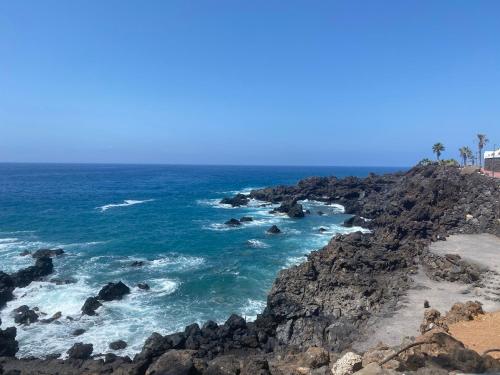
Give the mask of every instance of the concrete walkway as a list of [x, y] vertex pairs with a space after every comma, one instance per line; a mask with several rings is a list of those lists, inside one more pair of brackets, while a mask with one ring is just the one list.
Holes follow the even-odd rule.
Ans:
[[354, 349], [362, 351], [371, 348], [381, 342], [391, 346], [399, 345], [404, 337], [419, 336], [419, 327], [424, 315], [424, 300], [429, 301], [431, 307], [436, 309], [443, 313], [449, 310], [454, 303], [475, 300], [482, 302], [484, 311], [493, 311], [500, 310], [500, 238], [487, 234], [478, 235], [455, 235], [448, 237], [447, 241], [436, 242], [431, 245], [430, 251], [440, 255], [449, 254], [458, 254], [465, 260], [496, 272], [496, 276], [493, 271], [484, 281], [485, 287], [475, 288], [471, 286], [457, 283], [431, 281], [421, 270], [417, 275], [412, 276], [415, 282], [413, 288], [409, 290], [407, 296], [399, 301], [398, 305], [392, 316], [375, 319], [370, 328], [370, 333], [366, 339], [354, 345]]

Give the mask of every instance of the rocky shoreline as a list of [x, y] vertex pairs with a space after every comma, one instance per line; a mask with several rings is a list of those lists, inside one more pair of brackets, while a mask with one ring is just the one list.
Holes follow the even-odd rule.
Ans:
[[[134, 358], [92, 355], [92, 347], [81, 343], [70, 349], [68, 359], [14, 359], [17, 348], [14, 328], [0, 329], [0, 373], [49, 374], [210, 374], [328, 374], [342, 352], [365, 339], [366, 328], [372, 320], [392, 314], [398, 301], [412, 285], [412, 278], [421, 268], [431, 279], [469, 284], [480, 283], [483, 271], [455, 256], [441, 256], [428, 252], [430, 242], [445, 240], [448, 235], [458, 233], [489, 233], [500, 237], [500, 181], [474, 173], [467, 173], [456, 166], [433, 165], [417, 166], [405, 173], [357, 178], [313, 177], [301, 181], [295, 186], [284, 186], [255, 190], [248, 194], [225, 198], [221, 203], [239, 206], [248, 204], [251, 198], [281, 205], [275, 210], [298, 220], [306, 215], [300, 202], [305, 199], [343, 205], [347, 213], [353, 215], [344, 225], [361, 225], [372, 230], [369, 234], [356, 233], [336, 236], [322, 249], [312, 252], [305, 263], [280, 272], [268, 296], [267, 306], [255, 322], [247, 323], [243, 318], [233, 315], [222, 326], [210, 321], [200, 327], [196, 324], [190, 325], [182, 332], [164, 336], [155, 333], [146, 341], [142, 350]], [[12, 298], [13, 289], [50, 275], [53, 268], [52, 257], [59, 253], [38, 253], [35, 265], [11, 275], [0, 272], [0, 308]], [[422, 354], [416, 362], [400, 359], [394, 370], [422, 371], [427, 368], [482, 370], [499, 367], [495, 360], [477, 360], [467, 368], [458, 357], [445, 363]], [[90, 315], [117, 289], [119, 295], [126, 294], [126, 285], [108, 285], [95, 297], [89, 297], [84, 311]], [[449, 340], [440, 336], [434, 340], [449, 345]], [[23, 313], [29, 319], [29, 309]]]

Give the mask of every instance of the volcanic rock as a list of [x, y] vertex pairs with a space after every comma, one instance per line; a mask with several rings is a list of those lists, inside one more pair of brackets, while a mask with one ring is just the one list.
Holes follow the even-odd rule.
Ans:
[[31, 266], [21, 270], [11, 275], [15, 286], [18, 287], [25, 287], [33, 281], [39, 280], [39, 279], [52, 273], [53, 271], [53, 266], [52, 259], [48, 257], [42, 257], [37, 259], [34, 266]]
[[123, 283], [124, 282], [119, 281], [118, 283], [111, 282], [104, 286], [99, 292], [97, 298], [104, 301], [121, 300], [123, 296], [130, 293], [130, 288]]
[[67, 352], [69, 358], [71, 359], [75, 359], [84, 360], [89, 359], [92, 354], [93, 350], [93, 345], [91, 344], [75, 343]]
[[223, 198], [220, 202], [222, 204], [226, 204], [230, 205], [234, 207], [244, 206], [248, 204], [249, 200], [249, 199], [246, 195], [242, 194], [238, 194], [233, 197], [227, 197]]
[[121, 340], [117, 340], [115, 341], [114, 341], [109, 344], [109, 348], [113, 350], [121, 350], [126, 348], [127, 347], [127, 343], [125, 341]]
[[274, 225], [268, 229], [267, 232], [271, 234], [277, 234], [281, 233], [281, 230], [275, 225]]
[[23, 305], [13, 310], [15, 323], [25, 325], [29, 325], [37, 321], [39, 317], [34, 310], [30, 309], [27, 305]]
[[102, 305], [96, 297], [90, 297], [88, 298], [87, 298], [84, 304], [81, 309], [83, 315], [87, 315], [92, 316], [96, 315], [95, 309], [96, 310], [102, 306]]
[[253, 218], [248, 216], [244, 216], [240, 218], [240, 222], [252, 222], [253, 220]]
[[65, 253], [63, 249], [39, 249], [32, 254], [32, 257], [37, 259], [39, 258], [48, 257], [52, 257], [59, 256]]
[[150, 286], [146, 283], [138, 283], [137, 286], [139, 289], [146, 290], [150, 290]]
[[[18, 350], [18, 343], [15, 339], [16, 337], [17, 331], [15, 327], [5, 328], [4, 330], [0, 329], [0, 357], [14, 357]], [[1, 319], [0, 322], [1, 325]]]
[[242, 223], [238, 220], [234, 218], [231, 218], [229, 221], [225, 222], [225, 225], [232, 226], [240, 226], [241, 224]]

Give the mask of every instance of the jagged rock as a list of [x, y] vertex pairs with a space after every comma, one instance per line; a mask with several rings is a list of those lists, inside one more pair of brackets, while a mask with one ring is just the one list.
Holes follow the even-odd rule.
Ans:
[[150, 286], [146, 283], [141, 283], [137, 284], [137, 286], [139, 289], [146, 290], [150, 290]]
[[90, 358], [92, 354], [93, 350], [93, 345], [91, 344], [76, 343], [67, 351], [68, 357], [68, 358], [73, 359], [85, 360]]
[[123, 283], [124, 282], [119, 281], [118, 283], [111, 282], [104, 286], [99, 292], [97, 298], [104, 301], [121, 300], [125, 295], [130, 293], [130, 288]]
[[25, 287], [33, 281], [39, 280], [39, 279], [52, 273], [53, 271], [53, 266], [52, 259], [48, 257], [42, 257], [37, 259], [34, 266], [31, 266], [21, 270], [11, 275], [11, 277], [14, 283], [15, 287]]
[[34, 310], [30, 309], [27, 305], [23, 305], [13, 310], [15, 323], [25, 325], [29, 325], [32, 323], [37, 322], [39, 317]]
[[123, 340], [118, 340], [114, 341], [109, 344], [109, 348], [113, 350], [121, 350], [126, 348], [127, 347], [127, 343]]
[[323, 233], [327, 231], [327, 229], [323, 227], [321, 227], [317, 230], [321, 233]]
[[367, 223], [363, 219], [356, 215], [353, 216], [347, 219], [343, 222], [343, 226], [346, 227], [350, 227], [359, 226], [361, 227], [365, 225]]
[[253, 218], [248, 216], [245, 216], [240, 218], [240, 222], [252, 222], [253, 220]]
[[192, 357], [194, 353], [189, 350], [169, 350], [169, 351], [160, 356], [146, 371], [146, 375], [195, 375], [195, 366]]
[[250, 200], [249, 199], [246, 195], [240, 194], [238, 194], [233, 197], [232, 198], [228, 197], [223, 198], [220, 202], [222, 204], [227, 204], [233, 206], [231, 207], [236, 207], [243, 206], [247, 205]]
[[12, 300], [13, 299], [14, 281], [11, 276], [1, 271], [0, 272], [0, 309], [4, 307], [8, 301]]
[[339, 360], [337, 360], [333, 366], [331, 371], [333, 375], [350, 375], [354, 373], [362, 368], [362, 357], [357, 354], [352, 352], [348, 352], [342, 356]]
[[455, 303], [445, 317], [446, 322], [448, 325], [462, 321], [466, 321], [473, 320], [476, 316], [484, 314], [481, 303], [477, 301], [473, 302], [469, 301], [465, 303]]
[[315, 369], [320, 368], [329, 364], [330, 359], [329, 354], [324, 348], [316, 347], [309, 347], [305, 352], [303, 356], [303, 363], [304, 367], [309, 367], [307, 368]]
[[20, 256], [27, 256], [31, 254], [31, 251], [27, 250], [23, 250], [19, 255]]
[[52, 257], [59, 256], [65, 253], [63, 249], [39, 249], [32, 254], [32, 257], [37, 259], [39, 258], [48, 257]]
[[281, 230], [275, 225], [271, 226], [267, 231], [268, 233], [273, 234], [277, 234], [281, 233]]
[[103, 306], [102, 305], [96, 297], [90, 297], [88, 298], [87, 298], [84, 304], [81, 309], [83, 315], [87, 315], [92, 316], [96, 315], [96, 311], [99, 307]]
[[38, 320], [42, 323], [48, 324], [53, 322], [61, 318], [62, 314], [61, 312], [55, 312], [50, 318], [44, 319], [42, 319]]
[[232, 314], [227, 320], [224, 324], [227, 327], [231, 330], [241, 329], [245, 329], [247, 326], [245, 319], [235, 314]]
[[294, 218], [301, 218], [305, 216], [302, 205], [293, 200], [289, 200], [291, 201], [286, 201], [282, 203], [279, 207], [273, 210], [272, 212], [275, 212], [286, 213], [289, 217]]
[[241, 224], [241, 222], [239, 220], [232, 218], [224, 223], [226, 224], [224, 225], [233, 226], [240, 226]]

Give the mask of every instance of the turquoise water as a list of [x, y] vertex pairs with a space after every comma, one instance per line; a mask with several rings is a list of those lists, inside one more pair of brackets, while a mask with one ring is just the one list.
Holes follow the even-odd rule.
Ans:
[[[326, 244], [333, 234], [352, 231], [340, 225], [346, 217], [339, 206], [326, 206], [313, 202], [304, 202], [312, 213], [302, 220], [269, 214], [270, 207], [260, 207], [261, 201], [244, 208], [230, 208], [217, 203], [222, 197], [264, 186], [295, 183], [301, 178], [313, 175], [364, 176], [370, 172], [383, 173], [393, 171], [398, 168], [177, 166], [0, 164], [0, 269], [9, 273], [32, 264], [34, 259], [18, 256], [22, 250], [34, 250], [44, 247], [63, 247], [67, 254], [55, 260], [55, 277], [75, 280], [73, 284], [59, 285], [48, 282], [37, 282], [16, 291], [17, 298], [0, 313], [4, 326], [13, 325], [11, 310], [23, 304], [35, 307], [50, 315], [58, 311], [73, 318], [48, 325], [38, 324], [19, 328], [20, 356], [62, 353], [76, 341], [93, 343], [95, 352], [106, 352], [109, 342], [123, 338], [130, 346], [120, 354], [133, 354], [140, 349], [144, 340], [154, 331], [166, 333], [178, 330], [193, 322], [203, 322], [209, 319], [223, 321], [233, 312], [252, 320], [264, 308], [266, 295], [279, 270], [302, 261], [307, 253]], [[80, 317], [79, 311], [86, 298], [97, 293], [106, 282], [121, 280], [132, 288], [132, 292], [125, 300], [106, 303], [97, 317]], [[237, 228], [227, 228], [224, 221], [242, 216], [252, 216], [255, 221]], [[265, 232], [273, 224], [279, 225], [283, 233], [275, 237]], [[70, 334], [75, 328], [84, 328], [87, 333], [75, 338]], [[140, 282], [149, 283], [151, 291], [143, 291], [135, 287]], [[130, 267], [133, 260], [145, 261], [144, 267]], [[329, 228], [327, 232], [319, 234], [319, 227]], [[315, 213], [319, 210], [326, 212], [324, 217]]]

